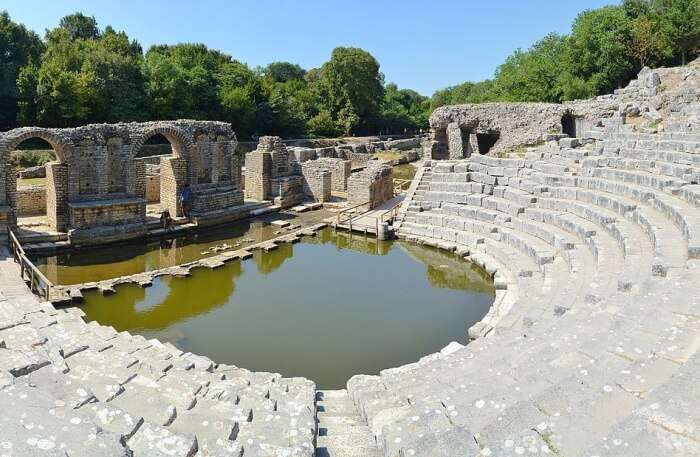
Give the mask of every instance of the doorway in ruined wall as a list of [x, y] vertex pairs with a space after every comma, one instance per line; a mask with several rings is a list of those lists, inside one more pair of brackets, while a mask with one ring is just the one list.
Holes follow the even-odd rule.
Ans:
[[[177, 195], [168, 195], [173, 187], [164, 182], [163, 169], [162, 160], [166, 159], [178, 157], [173, 143], [162, 134], [156, 133], [149, 137], [137, 152], [135, 156], [135, 160], [142, 160], [145, 164], [145, 196], [147, 207], [147, 218], [152, 219], [158, 219], [164, 208], [170, 208], [172, 199], [177, 200]], [[171, 210], [171, 216], [175, 217], [175, 215]], [[171, 179], [167, 175], [164, 179]]]
[[437, 160], [444, 160], [449, 158], [449, 151], [448, 144], [447, 129], [443, 127], [438, 127], [434, 129], [433, 138], [435, 142], [434, 146], [431, 152], [431, 158]]
[[[10, 153], [8, 169], [14, 170], [8, 177], [10, 203], [13, 208], [18, 232], [24, 237], [49, 235], [64, 229], [61, 217], [57, 214], [65, 199], [65, 190], [57, 189], [65, 184], [65, 173], [55, 173], [56, 169], [51, 166], [59, 166], [59, 158], [53, 146], [44, 139], [37, 137], [30, 137], [18, 143]], [[14, 178], [15, 182], [9, 181]]]
[[562, 132], [567, 135], [571, 138], [575, 138], [579, 137], [583, 133], [582, 131], [583, 117], [573, 115], [568, 112], [563, 115], [561, 120]]
[[477, 133], [476, 136], [478, 147], [478, 152], [483, 155], [486, 155], [500, 139], [500, 133], [496, 132], [492, 132], [488, 133]]

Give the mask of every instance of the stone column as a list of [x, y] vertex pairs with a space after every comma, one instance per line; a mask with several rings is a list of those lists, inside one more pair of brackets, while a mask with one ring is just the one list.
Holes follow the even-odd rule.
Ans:
[[468, 147], [469, 151], [467, 157], [471, 156], [473, 154], [478, 154], [480, 153], [479, 149], [477, 136], [476, 133], [470, 133], [469, 136], [468, 143]]
[[168, 209], [172, 217], [178, 217], [183, 216], [178, 204], [178, 198], [181, 191], [187, 181], [187, 162], [184, 158], [170, 157], [162, 157], [160, 162], [161, 170], [160, 193], [161, 205], [164, 209]]
[[242, 184], [241, 180], [242, 174], [242, 168], [241, 159], [238, 154], [237, 155], [234, 150], [230, 157], [231, 177], [231, 182], [233, 187], [238, 189], [242, 189]]
[[449, 159], [460, 159], [465, 157], [464, 144], [462, 135], [463, 133], [458, 123], [452, 123], [448, 124], [446, 131], [447, 135], [448, 145]]
[[68, 199], [68, 169], [67, 165], [54, 162], [46, 165], [46, 173], [47, 177], [46, 186], [46, 204], [48, 224], [51, 229], [60, 232], [64, 232], [68, 230], [68, 207], [67, 203]]
[[15, 167], [8, 164], [5, 167], [4, 181], [5, 199], [7, 206], [9, 206], [10, 210], [7, 216], [7, 225], [14, 228], [16, 226], [18, 213], [17, 208], [17, 171]]
[[245, 160], [246, 169], [245, 176], [245, 197], [257, 200], [266, 200], [270, 198], [271, 194], [271, 177], [272, 159], [269, 152], [254, 151], [247, 154]]

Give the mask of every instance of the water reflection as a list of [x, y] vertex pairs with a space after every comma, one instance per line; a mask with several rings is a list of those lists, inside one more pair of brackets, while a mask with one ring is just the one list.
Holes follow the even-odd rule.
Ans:
[[352, 375], [358, 373], [377, 373], [380, 369], [414, 361], [421, 356], [440, 349], [452, 340], [465, 341], [467, 327], [484, 316], [493, 300], [493, 286], [483, 272], [451, 254], [425, 247], [364, 237], [326, 230], [297, 244], [283, 244], [270, 252], [256, 251], [251, 261], [234, 261], [218, 269], [196, 269], [189, 278], [157, 277], [150, 288], [129, 285], [117, 287], [117, 294], [103, 296], [96, 292], [87, 293], [83, 308], [89, 318], [114, 327], [173, 342], [182, 349], [207, 355], [220, 362], [234, 364], [256, 370], [276, 371], [288, 376], [306, 376], [316, 381], [320, 388], [339, 388]]
[[114, 278], [175, 266], [213, 256], [218, 253], [211, 248], [225, 244], [237, 248], [264, 241], [276, 237], [280, 230], [263, 221], [247, 221], [223, 227], [208, 228], [206, 231], [189, 233], [182, 237], [166, 240], [132, 243], [88, 248], [48, 257], [42, 257], [34, 259], [39, 269], [54, 283], [68, 285]]

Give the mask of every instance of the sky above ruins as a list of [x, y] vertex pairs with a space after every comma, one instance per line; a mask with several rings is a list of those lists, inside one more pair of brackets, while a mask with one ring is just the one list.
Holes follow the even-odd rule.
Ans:
[[273, 61], [291, 61], [308, 69], [322, 65], [335, 46], [358, 46], [370, 52], [378, 59], [387, 82], [395, 82], [402, 88], [411, 88], [430, 96], [435, 90], [470, 80], [475, 81], [491, 77], [499, 64], [518, 47], [526, 48], [549, 32], [568, 33], [573, 20], [580, 11], [618, 2], [607, 0], [440, 0], [430, 1], [408, 0], [397, 1], [379, 0], [198, 0], [0, 0], [0, 10], [7, 10], [15, 21], [21, 22], [43, 36], [45, 29], [55, 27], [62, 16], [78, 11], [96, 18], [101, 28], [109, 24], [136, 39], [147, 49], [152, 44], [174, 44], [180, 42], [200, 42], [229, 54], [252, 67], [265, 65]]

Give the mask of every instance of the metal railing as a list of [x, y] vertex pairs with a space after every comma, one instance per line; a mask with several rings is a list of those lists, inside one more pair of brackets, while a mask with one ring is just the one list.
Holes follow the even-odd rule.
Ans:
[[[337, 227], [347, 221], [349, 225], [349, 231], [352, 232], [352, 219], [357, 215], [355, 211], [358, 208], [365, 206], [367, 206], [369, 211], [371, 208], [371, 200], [363, 203], [344, 209], [338, 212], [336, 222]], [[344, 218], [347, 217], [347, 219]]]
[[48, 280], [42, 272], [30, 261], [16, 236], [12, 230], [8, 228], [8, 237], [10, 249], [12, 253], [14, 261], [19, 264], [21, 277], [27, 284], [32, 292], [41, 297], [45, 300], [49, 300], [51, 290], [54, 286], [52, 282]]
[[395, 178], [393, 179], [394, 189], [394, 195], [397, 195], [404, 192], [409, 188], [412, 181], [411, 179], [401, 179]]

